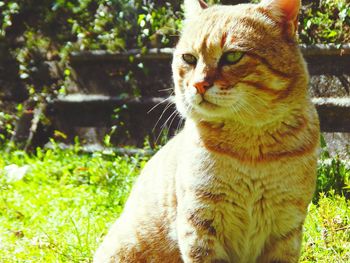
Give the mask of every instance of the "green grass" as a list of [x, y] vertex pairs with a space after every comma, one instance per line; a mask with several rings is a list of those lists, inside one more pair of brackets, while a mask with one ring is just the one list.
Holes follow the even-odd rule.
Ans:
[[343, 197], [330, 192], [328, 195], [320, 194], [320, 198], [318, 204], [311, 204], [309, 207], [309, 213], [305, 223], [304, 244], [301, 262], [324, 262], [331, 263], [350, 262], [350, 201]]
[[[31, 156], [19, 151], [8, 154], [1, 152], [3, 158], [0, 162], [0, 262], [88, 262], [109, 225], [113, 222], [121, 211], [133, 181], [144, 161], [140, 158], [109, 156], [104, 156], [100, 153], [90, 155], [84, 154], [79, 154], [75, 151], [62, 151], [57, 149], [48, 151], [38, 150], [36, 154]], [[22, 179], [18, 180], [11, 178], [3, 171], [4, 167], [14, 163], [20, 166], [29, 165], [28, 172]]]
[[[35, 154], [29, 155], [20, 151], [13, 151], [9, 154], [1, 150], [0, 169], [0, 263], [15, 262], [90, 262], [93, 253], [109, 227], [121, 211], [134, 180], [146, 161], [146, 158], [108, 155], [102, 153], [86, 154], [79, 153], [79, 149], [67, 150], [61, 150], [57, 149], [47, 150], [38, 149]], [[348, 185], [349, 173], [349, 167], [340, 165], [336, 161], [320, 162], [319, 175], [319, 191], [327, 190], [327, 193], [318, 193], [309, 209], [309, 214], [305, 224], [304, 247], [301, 262], [350, 262], [350, 201], [345, 198], [347, 191], [344, 186]], [[19, 173], [10, 174], [9, 169], [14, 163], [19, 167], [28, 167], [27, 173], [21, 178]], [[330, 185], [332, 181], [343, 182], [334, 188]]]

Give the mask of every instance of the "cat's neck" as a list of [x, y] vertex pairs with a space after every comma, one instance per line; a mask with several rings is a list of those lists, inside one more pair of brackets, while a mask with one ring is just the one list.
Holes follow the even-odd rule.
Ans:
[[186, 129], [196, 133], [198, 141], [200, 144], [210, 151], [220, 153], [245, 162], [264, 162], [271, 161], [286, 157], [290, 157], [302, 155], [308, 152], [314, 151], [317, 146], [319, 141], [318, 134], [319, 125], [316, 114], [312, 109], [306, 109], [293, 112], [286, 117], [264, 125], [255, 126], [234, 121], [213, 122], [203, 121], [196, 122], [189, 119]]

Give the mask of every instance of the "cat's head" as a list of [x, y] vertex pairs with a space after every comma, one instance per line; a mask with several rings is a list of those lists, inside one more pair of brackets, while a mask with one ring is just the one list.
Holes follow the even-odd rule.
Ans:
[[266, 123], [281, 115], [294, 104], [306, 97], [306, 90], [308, 79], [304, 63], [295, 39], [300, 0], [264, 0], [259, 4], [244, 4], [232, 6], [209, 6], [202, 0], [185, 0], [185, 18], [183, 31], [175, 52], [172, 66], [175, 85], [175, 95], [177, 107], [182, 115], [197, 120], [208, 120], [219, 121], [233, 119], [237, 121], [257, 123]]

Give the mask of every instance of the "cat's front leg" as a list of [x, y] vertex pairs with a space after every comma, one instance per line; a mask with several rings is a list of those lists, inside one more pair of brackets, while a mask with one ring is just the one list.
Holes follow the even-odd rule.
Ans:
[[218, 230], [215, 223], [215, 219], [208, 208], [194, 208], [184, 204], [182, 207], [179, 203], [177, 219], [177, 233], [179, 246], [184, 263], [229, 263], [230, 260], [225, 250], [218, 237]]
[[266, 263], [295, 263], [299, 262], [300, 252], [302, 240], [302, 225], [294, 229], [284, 236], [279, 238], [271, 238], [270, 243], [266, 246], [265, 250], [257, 262]]

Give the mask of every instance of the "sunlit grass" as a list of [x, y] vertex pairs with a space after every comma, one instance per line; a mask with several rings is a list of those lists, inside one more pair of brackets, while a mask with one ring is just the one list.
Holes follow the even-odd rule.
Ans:
[[[120, 212], [128, 194], [131, 185], [143, 162], [141, 158], [132, 157], [103, 156], [99, 153], [91, 155], [82, 154], [72, 151], [51, 150], [45, 151], [38, 150], [36, 155], [30, 156], [18, 151], [4, 157], [0, 162], [0, 262], [88, 262], [102, 236], [107, 231], [107, 226], [113, 222]], [[28, 164], [28, 171], [22, 179], [14, 178], [15, 174], [5, 173], [3, 168], [11, 164], [16, 164], [20, 167]]]
[[320, 194], [320, 198], [317, 204], [311, 204], [309, 207], [309, 213], [304, 226], [305, 231], [304, 236], [303, 250], [301, 262], [322, 262], [333, 263], [350, 262], [350, 201], [341, 196], [330, 193], [328, 195]]

